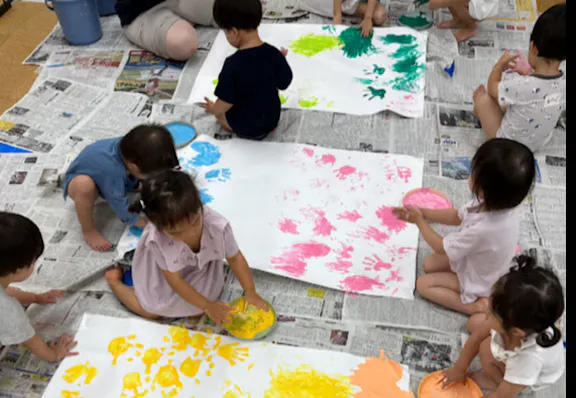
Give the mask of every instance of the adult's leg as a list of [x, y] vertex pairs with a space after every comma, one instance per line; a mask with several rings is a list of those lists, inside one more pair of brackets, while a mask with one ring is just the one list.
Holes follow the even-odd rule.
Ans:
[[501, 125], [504, 114], [497, 101], [489, 95], [484, 85], [480, 85], [474, 92], [473, 96], [474, 104], [474, 114], [479, 118], [485, 135], [488, 139], [496, 138]]
[[[386, 22], [387, 18], [386, 9], [382, 4], [378, 3], [373, 13], [372, 20], [374, 25], [381, 26]], [[360, 3], [356, 10], [355, 15], [363, 18], [366, 12], [367, 8], [367, 3]]]
[[451, 271], [448, 255], [442, 255], [434, 253], [426, 258], [424, 262], [424, 269], [425, 273], [446, 272]]
[[67, 187], [67, 194], [74, 202], [77, 215], [82, 231], [84, 239], [91, 248], [97, 251], [106, 251], [112, 248], [113, 244], [101, 235], [96, 226], [93, 215], [94, 204], [98, 196], [98, 191], [95, 182], [88, 175], [80, 175], [71, 179]]
[[122, 282], [123, 273], [121, 269], [117, 267], [110, 270], [105, 273], [106, 279], [111, 289], [120, 302], [132, 312], [142, 317], [153, 320], [159, 318], [159, 316], [145, 311], [140, 304], [136, 296], [133, 288], [126, 285]]

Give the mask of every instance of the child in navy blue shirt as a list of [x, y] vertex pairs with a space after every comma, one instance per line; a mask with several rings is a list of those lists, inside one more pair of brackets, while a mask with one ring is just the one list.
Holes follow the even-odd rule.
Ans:
[[64, 197], [69, 196], [74, 202], [77, 215], [81, 226], [84, 239], [93, 250], [106, 251], [111, 249], [113, 245], [97, 230], [93, 215], [94, 203], [99, 196], [105, 199], [113, 210], [125, 224], [142, 228], [147, 224], [139, 215], [128, 211], [129, 201], [127, 196], [128, 192], [139, 189], [140, 179], [152, 173], [177, 167], [179, 163], [171, 134], [165, 127], [154, 125], [141, 125], [136, 127], [123, 137], [98, 141], [86, 147], [70, 165], [66, 173], [63, 183]]
[[292, 71], [285, 58], [287, 50], [279, 50], [261, 40], [257, 30], [262, 18], [262, 6], [260, 0], [216, 0], [213, 9], [214, 19], [220, 28], [224, 30], [228, 41], [238, 51], [226, 59], [218, 80], [218, 84], [215, 91], [218, 100], [213, 102], [206, 98], [206, 103], [201, 105], [207, 112], [213, 114], [224, 128], [242, 138], [257, 140], [263, 139], [276, 128], [280, 118], [281, 106], [278, 90], [285, 90], [292, 81]]

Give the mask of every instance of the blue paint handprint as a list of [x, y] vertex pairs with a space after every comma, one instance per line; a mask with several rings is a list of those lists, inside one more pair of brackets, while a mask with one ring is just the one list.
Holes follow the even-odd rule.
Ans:
[[210, 182], [216, 182], [214, 181], [224, 182], [228, 181], [231, 177], [231, 172], [229, 168], [224, 168], [222, 169], [216, 169], [208, 171], [205, 175], [205, 178]]
[[208, 193], [208, 189], [201, 189], [200, 192], [200, 196], [201, 202], [205, 205], [209, 204], [210, 203], [214, 200], [213, 196], [212, 196]]
[[191, 144], [192, 149], [199, 153], [191, 161], [192, 165], [197, 167], [202, 166], [210, 166], [216, 164], [221, 159], [221, 154], [218, 148], [214, 145], [208, 142], [197, 141]]

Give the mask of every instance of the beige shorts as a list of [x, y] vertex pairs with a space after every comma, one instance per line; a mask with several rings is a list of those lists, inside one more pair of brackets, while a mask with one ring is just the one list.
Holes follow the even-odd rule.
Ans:
[[167, 34], [171, 27], [177, 22], [181, 20], [187, 21], [193, 24], [208, 26], [215, 26], [213, 19], [213, 6], [214, 0], [166, 0], [140, 15], [129, 25], [123, 29], [128, 39], [133, 43], [145, 49], [165, 58], [169, 58], [166, 46], [166, 40]]

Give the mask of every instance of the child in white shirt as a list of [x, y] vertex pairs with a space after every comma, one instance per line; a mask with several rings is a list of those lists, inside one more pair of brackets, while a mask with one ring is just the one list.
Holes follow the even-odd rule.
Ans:
[[[518, 208], [533, 186], [535, 175], [534, 156], [526, 146], [508, 139], [494, 139], [483, 144], [478, 150], [472, 160], [469, 186], [476, 199], [460, 209], [438, 210], [410, 208], [395, 208], [393, 211], [399, 219], [417, 224], [423, 237], [435, 252], [424, 261], [424, 274], [417, 279], [417, 291], [424, 298], [453, 310], [470, 315], [486, 311], [488, 307], [488, 298], [493, 284], [506, 273], [515, 254], [519, 236], [520, 216]], [[442, 238], [427, 222], [436, 222], [448, 225], [460, 225], [459, 231]]]
[[537, 390], [550, 386], [559, 380], [565, 371], [565, 355], [561, 333], [555, 324], [564, 312], [565, 308], [563, 289], [557, 276], [550, 270], [536, 267], [534, 259], [526, 256], [521, 256], [517, 259], [518, 265], [494, 284], [490, 300], [490, 314], [473, 317], [469, 320], [468, 325], [471, 335], [464, 347], [460, 357], [454, 366], [444, 372], [444, 387], [464, 379], [475, 356], [479, 353], [483, 370], [468, 374], [481, 388], [496, 391], [484, 396], [492, 398], [514, 398], [527, 387]]

